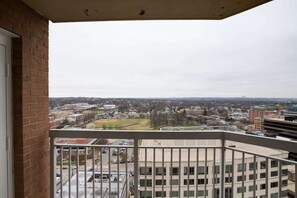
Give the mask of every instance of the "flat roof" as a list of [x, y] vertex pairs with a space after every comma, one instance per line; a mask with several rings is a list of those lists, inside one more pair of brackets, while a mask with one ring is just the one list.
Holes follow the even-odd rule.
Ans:
[[[126, 183], [126, 176], [125, 172], [119, 172], [119, 191], [118, 190], [118, 185], [117, 178], [115, 182], [115, 178], [117, 177], [117, 172], [112, 171], [111, 174], [111, 193], [112, 193], [111, 197], [109, 195], [109, 179], [103, 179], [102, 186], [103, 187], [102, 192], [102, 197], [109, 198], [117, 197], [117, 192], [119, 192], [120, 196], [121, 198], [122, 193], [125, 193]], [[78, 188], [79, 190], [78, 197], [84, 197], [85, 195], [85, 172], [83, 171], [79, 171], [78, 174], [78, 184], [79, 184]], [[93, 197], [93, 172], [91, 171], [87, 171], [86, 176], [87, 174], [87, 197]], [[71, 178], [71, 197], [76, 197], [77, 193], [77, 185], [76, 187], [77, 179], [77, 174], [74, 174]], [[95, 180], [95, 196], [100, 196], [101, 198], [101, 179], [99, 178], [96, 182], [96, 178]], [[62, 197], [68, 198], [69, 196], [69, 181], [67, 181], [63, 186], [63, 193]], [[109, 172], [103, 172], [102, 174], [105, 176], [109, 175]], [[100, 177], [101, 173], [102, 172], [95, 171], [95, 176], [97, 173]], [[59, 189], [57, 196], [58, 197], [60, 197], [60, 191]]]
[[[181, 162], [188, 162], [188, 150], [186, 147], [189, 146], [213, 147], [221, 145], [219, 140], [143, 140], [141, 146], [157, 147], [160, 146], [169, 146], [185, 147], [181, 149]], [[272, 156], [287, 155], [288, 152], [257, 146], [230, 141], [226, 141], [226, 146], [235, 145], [237, 149], [240, 149], [265, 155]], [[164, 162], [171, 162], [171, 150], [172, 149], [168, 148], [164, 150]], [[197, 149], [193, 147], [190, 151], [190, 162], [196, 162], [197, 156]], [[156, 149], [155, 154], [155, 162], [162, 162], [162, 149]], [[154, 154], [153, 149], [147, 149], [147, 162], [152, 162]], [[199, 162], [204, 162], [206, 157], [205, 153], [205, 149], [199, 149]], [[207, 154], [207, 161], [213, 161], [214, 153], [213, 149], [209, 147]], [[173, 149], [173, 161], [175, 162], [179, 161], [179, 149]], [[139, 160], [141, 162], [145, 162], [145, 149], [140, 149]], [[216, 153], [215, 158], [216, 158], [216, 162], [220, 162], [221, 149], [216, 149]], [[226, 151], [226, 161], [232, 161], [232, 156], [231, 151]], [[235, 159], [242, 159], [242, 153], [235, 152]], [[251, 155], [247, 155], [246, 153], [245, 158], [253, 156]]]

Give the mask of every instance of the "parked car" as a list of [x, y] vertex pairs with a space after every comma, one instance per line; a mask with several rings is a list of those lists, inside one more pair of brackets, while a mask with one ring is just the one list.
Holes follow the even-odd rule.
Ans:
[[103, 148], [102, 151], [103, 154], [106, 154], [108, 149], [109, 148]]
[[115, 149], [112, 151], [112, 155], [118, 155], [118, 151], [119, 150]]

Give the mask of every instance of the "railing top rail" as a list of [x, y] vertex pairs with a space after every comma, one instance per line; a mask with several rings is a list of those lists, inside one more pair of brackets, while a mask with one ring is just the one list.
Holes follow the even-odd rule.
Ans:
[[66, 148], [71, 147], [71, 149], [80, 148], [108, 148], [134, 148], [134, 146], [128, 145], [104, 145], [88, 144], [67, 144], [59, 143], [55, 143], [54, 146], [59, 147], [61, 147]]
[[249, 144], [266, 147], [273, 149], [277, 149], [292, 152], [297, 152], [297, 142], [295, 141], [281, 140], [276, 138], [264, 137], [246, 134], [238, 132], [234, 132], [218, 130], [189, 131], [184, 130], [182, 131], [167, 131], [145, 130], [97, 130], [75, 129], [56, 129], [52, 130], [51, 129], [49, 134], [50, 138], [89, 138], [122, 139], [153, 139], [184, 140], [188, 139], [195, 140], [211, 140], [234, 141]]
[[49, 137], [54, 138], [97, 138], [120, 139], [218, 139], [222, 139], [222, 131], [216, 131], [212, 130], [204, 131], [168, 131], [146, 130], [97, 130], [75, 129], [55, 129], [50, 131]]
[[269, 158], [267, 159], [275, 160], [291, 164], [297, 165], [297, 162], [295, 161], [293, 161], [277, 157], [271, 156], [266, 155], [257, 153], [256, 152], [252, 152], [242, 149], [234, 148], [230, 147], [226, 147], [227, 150], [231, 150], [247, 154], [254, 155], [258, 157]]

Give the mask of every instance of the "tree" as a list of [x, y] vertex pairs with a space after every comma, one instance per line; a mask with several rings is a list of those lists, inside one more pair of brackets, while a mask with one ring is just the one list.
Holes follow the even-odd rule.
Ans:
[[69, 125], [69, 121], [67, 117], [66, 116], [62, 122], [63, 125], [66, 126], [64, 125]]

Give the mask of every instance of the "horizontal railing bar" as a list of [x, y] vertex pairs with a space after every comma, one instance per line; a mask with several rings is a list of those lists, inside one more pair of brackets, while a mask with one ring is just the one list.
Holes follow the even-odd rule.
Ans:
[[[134, 148], [134, 146], [126, 145], [97, 145], [79, 144], [54, 144], [54, 146], [59, 147], [63, 147], [64, 149], [68, 147], [73, 147], [75, 148], [80, 147], [85, 148], [83, 147], [88, 147], [93, 148], [91, 147], [102, 148]], [[143, 149], [147, 148], [148, 149], [158, 148], [162, 149], [163, 148], [167, 149], [174, 148], [172, 149], [185, 148], [194, 148], [192, 149], [199, 148], [221, 148], [221, 146], [167, 146], [163, 145], [165, 146], [139, 146], [139, 148]]]
[[[167, 131], [145, 130], [104, 130], [91, 130], [81, 129], [77, 130], [71, 129], [67, 130], [63, 129], [51, 129], [49, 135], [52, 138], [93, 138], [124, 139], [219, 139], [223, 138], [223, 131], [212, 131], [212, 130], [200, 132], [201, 131]], [[182, 137], [181, 135], [182, 132]]]
[[142, 130], [135, 131], [123, 130], [97, 130], [75, 129], [54, 129], [50, 131], [49, 136], [52, 138], [95, 138], [118, 139], [156, 139], [179, 140], [193, 139], [200, 140], [219, 140], [234, 141], [248, 144], [261, 146], [273, 149], [277, 149], [292, 152], [297, 152], [297, 142], [295, 141], [282, 140], [274, 138], [266, 137], [251, 135], [243, 133], [226, 131], [216, 130], [190, 131], [164, 131]]
[[151, 149], [156, 148], [156, 149], [160, 148], [160, 149], [164, 148], [165, 149], [178, 149], [180, 148], [185, 149], [189, 148], [193, 149], [200, 148], [208, 148], [212, 149], [217, 148], [221, 149], [223, 147], [219, 146], [167, 146], [163, 145], [165, 146], [139, 146], [139, 149], [146, 149], [144, 148]]
[[225, 147], [226, 149], [236, 151], [242, 153], [253, 155], [254, 155], [258, 157], [269, 158], [267, 159], [275, 160], [283, 162], [287, 162], [288, 163], [297, 165], [297, 162], [296, 161], [292, 161], [281, 158], [276, 157], [272, 156], [270, 156], [266, 155], [253, 152], [247, 151], [245, 150], [232, 147]]
[[133, 144], [132, 146], [128, 145], [97, 145], [81, 144], [56, 144], [58, 143], [54, 144], [54, 146], [59, 147], [64, 147], [62, 148], [72, 147], [76, 148], [77, 147], [88, 147], [93, 148], [91, 147], [102, 148], [134, 148]]
[[224, 132], [224, 136], [225, 140], [232, 141], [261, 146], [270, 148], [274, 149], [283, 150], [291, 152], [297, 152], [297, 142], [295, 141], [282, 140], [275, 138], [258, 136], [247, 134], [232, 132]]

